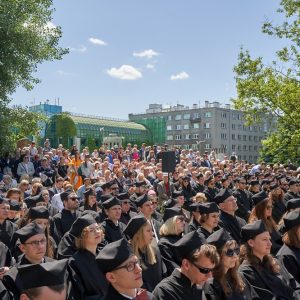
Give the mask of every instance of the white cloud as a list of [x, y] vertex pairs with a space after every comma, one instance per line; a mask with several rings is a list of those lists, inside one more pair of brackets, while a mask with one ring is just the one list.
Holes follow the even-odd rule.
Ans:
[[48, 21], [44, 27], [51, 30], [56, 28], [56, 27], [52, 22]]
[[147, 49], [149, 50], [145, 50], [141, 52], [133, 52], [133, 56], [138, 57], [144, 58], [144, 57], [148, 59], [152, 59], [151, 58], [159, 55], [159, 53], [151, 49]]
[[107, 44], [106, 42], [100, 39], [91, 37], [90, 39], [89, 37], [89, 41], [93, 44], [102, 46], [106, 46]]
[[142, 74], [139, 70], [134, 67], [130, 65], [122, 65], [119, 69], [115, 68], [110, 68], [112, 69], [107, 70], [107, 74], [112, 77], [118, 78], [122, 80], [135, 80], [141, 78], [142, 78]]
[[155, 66], [152, 64], [147, 64], [146, 67], [148, 69], [155, 70]]
[[173, 75], [171, 75], [170, 80], [184, 80], [189, 78], [189, 74], [185, 72], [183, 72]]
[[77, 48], [71, 47], [69, 47], [69, 50], [72, 51], [77, 52], [81, 52], [82, 53], [87, 51], [87, 47], [86, 47], [83, 45], [81, 45], [81, 46]]

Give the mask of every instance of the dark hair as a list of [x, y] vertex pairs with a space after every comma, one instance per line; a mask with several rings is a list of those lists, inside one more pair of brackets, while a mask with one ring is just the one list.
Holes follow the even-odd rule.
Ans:
[[[33, 288], [22, 291], [22, 293], [27, 295], [30, 299], [33, 299], [39, 296], [42, 292], [42, 287], [36, 287], [38, 288]], [[60, 285], [46, 286], [53, 291], [58, 293], [62, 293], [65, 287], [65, 284], [58, 284]]]
[[293, 227], [284, 234], [282, 239], [283, 241], [286, 245], [298, 248], [300, 248], [300, 241], [298, 237], [297, 232], [300, 226], [300, 225]]

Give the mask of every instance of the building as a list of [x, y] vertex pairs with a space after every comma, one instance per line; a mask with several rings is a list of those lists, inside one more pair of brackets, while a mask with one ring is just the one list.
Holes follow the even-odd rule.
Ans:
[[243, 120], [243, 112], [232, 109], [229, 104], [223, 106], [218, 102], [211, 102], [205, 101], [204, 107], [194, 104], [191, 108], [180, 104], [174, 106], [164, 107], [160, 104], [150, 104], [145, 113], [135, 114], [129, 114], [129, 120], [135, 122], [145, 125], [151, 133], [153, 141], [157, 143], [166, 143], [170, 147], [175, 146], [187, 149], [198, 149], [201, 153], [214, 150], [218, 157], [221, 158], [225, 155], [231, 155], [234, 151], [239, 160], [245, 160], [249, 162], [256, 162], [259, 157], [259, 152], [261, 145], [261, 140], [264, 139], [269, 129], [270, 125], [266, 123], [247, 126]]

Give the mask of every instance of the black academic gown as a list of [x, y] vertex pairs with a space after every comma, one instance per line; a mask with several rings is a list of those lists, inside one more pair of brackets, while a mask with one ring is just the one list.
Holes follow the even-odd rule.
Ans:
[[8, 267], [12, 266], [12, 265], [14, 261], [11, 253], [9, 249], [4, 243], [0, 242], [0, 267]]
[[273, 201], [273, 205], [272, 216], [277, 225], [286, 211], [286, 207], [283, 201], [281, 200], [277, 200], [279, 201]]
[[296, 299], [300, 299], [300, 298], [294, 295], [294, 290], [289, 286], [294, 283], [292, 279], [290, 274], [285, 271], [281, 267], [281, 274], [276, 274], [272, 273], [268, 268], [258, 261], [256, 265], [252, 265], [245, 260], [239, 267], [239, 271], [246, 279], [252, 286], [261, 299], [268, 300], [280, 299], [281, 300], [285, 299], [288, 300]]
[[166, 276], [167, 276], [171, 275], [174, 270], [174, 269], [179, 267], [179, 262], [175, 255], [174, 249], [173, 248], [173, 244], [177, 242], [182, 236], [181, 234], [179, 235], [170, 235], [161, 237], [158, 243], [158, 246], [161, 254], [162, 260], [166, 267]]
[[233, 196], [235, 196], [237, 200], [237, 203], [238, 209], [235, 214], [239, 217], [243, 219], [247, 222], [251, 211], [253, 206], [253, 201], [252, 203], [251, 194], [247, 191], [238, 189], [233, 192]]
[[206, 239], [215, 231], [219, 229], [219, 227], [218, 227], [213, 231], [211, 233], [203, 227], [201, 227], [203, 226], [199, 227], [197, 231], [198, 231], [198, 233]]
[[119, 221], [126, 225], [127, 225], [130, 220], [132, 217], [137, 215], [138, 214], [130, 210], [126, 213], [122, 212], [121, 216]]
[[284, 265], [288, 272], [293, 276], [296, 281], [300, 284], [300, 248], [298, 248], [284, 244], [278, 252], [276, 256], [280, 262]]
[[[248, 282], [244, 280], [245, 286], [244, 290], [241, 294], [235, 291], [228, 295], [225, 294], [219, 281], [213, 278], [211, 278], [203, 285], [203, 290], [205, 294], [207, 300], [247, 300], [260, 299], [254, 290]], [[231, 281], [232, 280], [228, 280], [228, 285], [232, 287]]]
[[204, 193], [207, 199], [207, 202], [213, 202], [215, 197], [219, 190], [216, 188], [212, 188], [206, 187], [204, 191]]
[[[109, 285], [108, 291], [106, 295], [103, 300], [128, 300], [132, 298], [130, 298], [126, 297], [122, 295], [117, 291], [116, 291], [112, 285]], [[146, 295], [145, 293], [144, 297], [139, 298], [138, 296], [132, 299], [135, 300], [140, 300], [138, 299], [145, 300], [150, 300], [154, 299], [151, 293], [149, 292], [145, 291]]]
[[163, 265], [161, 256], [158, 248], [157, 247], [153, 247], [154, 253], [155, 251], [156, 263], [152, 265], [148, 263], [146, 255], [144, 253], [140, 252], [141, 263], [143, 282], [143, 286], [141, 287], [145, 289], [148, 291], [152, 292], [158, 283], [162, 280], [163, 276]]
[[7, 247], [11, 249], [12, 245], [12, 238], [15, 232], [18, 228], [18, 226], [12, 222], [8, 220], [6, 220], [1, 224], [0, 225], [0, 241], [4, 243]]
[[153, 292], [154, 299], [157, 300], [201, 300], [202, 298], [203, 292], [200, 288], [195, 285], [192, 285], [191, 281], [177, 269], [175, 269], [170, 276], [166, 278], [157, 285]]
[[2, 282], [1, 280], [0, 283], [0, 299], [3, 300], [9, 300], [14, 299], [12, 294], [8, 291]]
[[192, 221], [188, 224], [187, 230], [187, 234], [189, 232], [192, 232], [199, 229], [201, 225], [202, 224], [198, 223], [193, 217]]
[[270, 233], [272, 245], [271, 249], [271, 253], [274, 257], [283, 245], [282, 238], [281, 234], [278, 231], [274, 230]]
[[109, 219], [105, 219], [101, 224], [104, 230], [105, 237], [105, 241], [108, 243], [110, 243], [121, 239], [125, 237], [123, 233], [124, 229], [125, 229], [126, 225], [120, 222], [118, 222], [118, 225], [115, 225], [113, 221]]
[[52, 219], [53, 225], [54, 226], [51, 226], [52, 231], [51, 233], [56, 243], [58, 244], [65, 233], [70, 230], [71, 227], [74, 222], [81, 214], [81, 212], [77, 211], [74, 212], [76, 213], [72, 213], [71, 211], [63, 209], [61, 212], [54, 216], [53, 221]]
[[88, 250], [82, 250], [77, 252], [69, 259], [68, 270], [70, 275], [71, 283], [70, 293], [69, 294], [68, 299], [81, 300], [79, 299], [90, 300], [98, 300], [102, 299], [107, 291], [108, 287], [108, 283], [104, 275], [98, 267], [96, 261], [96, 256]]
[[233, 216], [223, 211], [221, 211], [219, 225], [220, 227], [225, 229], [232, 237], [235, 240], [240, 244], [241, 240], [241, 234], [240, 236], [241, 228], [247, 223], [243, 219], [236, 216]]

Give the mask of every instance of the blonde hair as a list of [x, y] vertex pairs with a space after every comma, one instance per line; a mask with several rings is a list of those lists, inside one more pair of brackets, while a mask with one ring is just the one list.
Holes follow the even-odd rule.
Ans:
[[199, 192], [199, 193], [196, 194], [193, 199], [193, 202], [198, 203], [203, 203], [207, 202], [207, 199], [204, 193]]
[[164, 222], [159, 231], [159, 234], [162, 236], [172, 235], [176, 235], [178, 234], [176, 225], [176, 221], [178, 217], [179, 216], [175, 216], [173, 217], [168, 219]]
[[81, 251], [85, 249], [86, 248], [86, 244], [85, 239], [88, 233], [88, 229], [86, 228], [84, 228], [81, 233], [80, 237], [75, 237], [75, 248], [76, 246], [77, 250], [81, 250]]
[[147, 262], [151, 265], [154, 265], [157, 261], [156, 259], [154, 250], [151, 244], [145, 245], [144, 232], [144, 228], [149, 224], [148, 220], [135, 234], [131, 240], [130, 243], [132, 246], [133, 251], [136, 256], [140, 259], [141, 258], [140, 253], [141, 251], [145, 254]]

